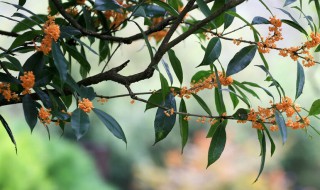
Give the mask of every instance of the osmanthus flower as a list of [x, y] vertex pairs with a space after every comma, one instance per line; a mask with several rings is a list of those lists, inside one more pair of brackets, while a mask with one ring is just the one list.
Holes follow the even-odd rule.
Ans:
[[48, 20], [46, 22], [43, 27], [44, 34], [45, 34], [43, 39], [42, 39], [40, 47], [36, 47], [36, 48], [38, 51], [42, 51], [45, 55], [48, 55], [50, 53], [52, 44], [52, 40], [57, 41], [60, 36], [60, 29], [59, 25], [55, 24], [55, 17], [53, 16], [48, 16]]
[[24, 72], [24, 75], [22, 76], [20, 76], [21, 84], [24, 89], [22, 93], [24, 96], [24, 94], [28, 94], [30, 93], [30, 89], [34, 87], [35, 81], [35, 77], [32, 71], [27, 71], [29, 72]]
[[51, 122], [51, 118], [50, 120], [51, 112], [50, 114], [51, 110], [52, 109], [46, 109], [42, 107], [41, 107], [39, 111], [38, 116], [40, 120], [44, 125], [52, 123]]
[[78, 101], [78, 105], [79, 109], [83, 110], [84, 112], [89, 113], [92, 109], [93, 108], [94, 108], [92, 103], [89, 99], [85, 98], [81, 98], [83, 99]]
[[2, 83], [1, 81], [0, 86], [0, 92], [4, 98], [8, 101], [10, 101], [12, 98], [12, 93], [10, 87], [10, 83]]

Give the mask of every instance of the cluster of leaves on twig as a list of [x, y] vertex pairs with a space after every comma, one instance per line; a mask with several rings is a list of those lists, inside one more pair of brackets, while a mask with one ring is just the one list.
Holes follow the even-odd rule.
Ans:
[[[317, 62], [312, 53], [320, 51], [320, 35], [317, 30], [320, 24], [315, 24], [311, 16], [304, 13], [301, 0], [300, 5], [291, 7], [289, 11], [298, 11], [308, 23], [311, 31], [310, 35], [288, 11], [281, 9], [291, 20], [280, 19], [275, 16], [267, 5], [268, 0], [258, 0], [270, 13], [270, 20], [257, 15], [250, 23], [235, 9], [246, 0], [190, 0], [186, 2], [181, 0], [55, 0], [49, 0], [48, 15], [37, 14], [24, 7], [26, 0], [19, 0], [18, 4], [3, 2], [1, 4], [18, 8], [11, 18], [4, 14], [0, 16], [17, 23], [10, 32], [1, 30], [0, 34], [15, 38], [10, 47], [1, 47], [0, 62], [0, 106], [22, 103], [26, 121], [32, 131], [39, 120], [45, 127], [50, 135], [49, 126], [53, 122], [63, 130], [67, 126], [71, 126], [78, 140], [88, 131], [90, 126], [89, 113], [94, 112], [114, 136], [127, 142], [125, 134], [117, 121], [111, 115], [95, 107], [94, 99], [98, 97], [97, 102], [104, 103], [109, 99], [129, 96], [132, 100], [146, 103], [146, 110], [157, 108], [154, 122], [155, 136], [155, 144], [167, 137], [178, 119], [181, 135], [182, 151], [188, 141], [189, 121], [192, 117], [197, 117], [198, 123], [210, 123], [207, 137], [212, 139], [208, 153], [208, 166], [218, 160], [224, 149], [226, 141], [226, 128], [229, 120], [236, 120], [240, 123], [251, 122], [252, 128], [256, 129], [261, 149], [261, 164], [259, 176], [263, 169], [266, 155], [266, 134], [271, 144], [271, 156], [275, 149], [271, 131], [281, 133], [283, 144], [287, 138], [287, 128], [306, 130], [310, 127], [319, 133], [317, 129], [311, 125], [309, 117], [320, 113], [320, 101], [316, 99], [308, 111], [296, 103], [297, 98], [302, 94], [305, 80], [304, 67], [316, 66]], [[108, 64], [122, 44], [130, 44], [143, 39], [150, 56], [149, 65], [142, 71], [126, 76], [118, 73], [129, 64], [129, 60], [113, 68], [106, 70]], [[272, 75], [265, 55], [273, 50], [278, 51], [281, 56], [289, 56], [297, 63], [296, 92], [294, 100], [287, 96], [282, 86]], [[201, 69], [193, 75], [189, 87], [184, 85], [183, 69], [190, 66], [180, 61], [173, 48], [191, 35], [197, 36], [205, 55], [198, 65]], [[271, 82], [268, 88], [250, 81], [237, 81], [235, 74], [244, 71], [258, 53], [264, 65], [255, 65], [266, 73], [266, 81]], [[284, 38], [282, 34], [282, 24], [286, 24], [306, 36], [307, 40], [298, 47], [278, 47], [276, 43]], [[105, 81], [112, 81], [126, 87], [128, 94], [109, 96], [95, 93], [94, 85]], [[160, 88], [152, 92], [132, 92], [130, 84], [151, 78], [155, 72], [159, 73]], [[245, 46], [232, 56], [225, 69], [220, 62], [223, 41], [232, 41], [237, 45]], [[254, 89], [260, 89], [272, 99], [269, 107], [258, 107], [256, 110], [249, 100], [249, 96], [261, 99]], [[186, 100], [193, 97], [207, 114], [190, 113], [187, 111]], [[214, 91], [215, 113], [198, 92], [204, 90]], [[104, 64], [100, 74], [92, 72], [91, 67], [95, 64], [88, 61], [87, 54], [99, 56], [99, 64]], [[236, 39], [227, 36], [248, 27], [252, 30], [253, 41], [247, 36], [240, 36]], [[140, 32], [131, 36], [119, 37], [118, 31], [128, 31], [130, 23], [138, 28]], [[76, 82], [71, 73], [74, 63], [78, 63], [80, 67], [79, 74], [83, 78]], [[266, 37], [261, 36], [256, 27], [260, 25], [268, 25], [270, 34]], [[6, 120], [0, 114], [0, 120], [15, 145], [15, 140]], [[174, 86], [172, 73], [165, 58], [166, 54], [180, 86]], [[309, 6], [314, 5], [320, 19], [320, 6], [318, 0], [309, 0]], [[33, 52], [24, 64], [20, 62], [17, 55]], [[204, 19], [198, 19], [192, 15], [197, 9], [204, 15]], [[226, 93], [232, 101], [232, 107], [225, 104]], [[231, 29], [235, 22], [245, 23], [242, 27]], [[161, 72], [158, 65], [159, 61], [163, 64], [166, 74]], [[285, 6], [293, 4], [297, 0], [285, 0]], [[269, 89], [274, 87], [278, 93], [276, 98]], [[97, 51], [90, 46], [95, 43], [100, 43]], [[176, 98], [180, 98], [180, 106], [176, 105]], [[142, 95], [151, 95], [148, 99], [141, 98]], [[82, 40], [87, 37], [89, 44]], [[208, 41], [207, 47], [203, 44]]]

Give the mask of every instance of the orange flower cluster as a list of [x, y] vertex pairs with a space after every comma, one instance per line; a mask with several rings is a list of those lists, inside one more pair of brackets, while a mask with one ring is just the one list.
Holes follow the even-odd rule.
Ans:
[[[208, 118], [204, 116], [202, 117], [197, 117], [199, 118], [195, 121], [202, 124], [209, 123], [211, 125], [213, 125], [218, 121], [213, 119], [214, 118]], [[186, 119], [184, 119], [188, 121], [189, 119], [190, 121], [190, 117]]]
[[22, 76], [20, 76], [21, 84], [24, 89], [25, 90], [21, 93], [24, 95], [24, 94], [28, 94], [30, 93], [30, 89], [33, 88], [33, 87], [35, 83], [35, 77], [32, 71], [27, 71], [29, 72], [24, 72], [24, 75]]
[[78, 14], [78, 9], [75, 7], [70, 7], [72, 8], [67, 8], [65, 11], [69, 14], [74, 16]]
[[257, 42], [258, 47], [258, 51], [261, 53], [269, 53], [271, 47], [272, 49], [276, 48], [276, 46], [275, 42], [282, 40], [283, 38], [281, 33], [282, 29], [281, 27], [282, 23], [280, 19], [278, 19], [274, 16], [275, 17], [270, 17], [270, 22], [272, 26], [269, 27], [269, 31], [272, 32], [273, 32], [273, 34], [269, 33], [268, 37], [264, 40], [263, 36], [261, 39], [262, 42]]
[[111, 26], [113, 28], [118, 29], [120, 25], [124, 22], [127, 17], [127, 13], [121, 13], [111, 10], [104, 12], [106, 19], [107, 19], [111, 21], [110, 27]]
[[274, 124], [270, 126], [270, 130], [272, 131], [276, 131], [279, 129], [277, 125], [275, 125], [275, 111], [276, 109], [280, 111], [281, 112], [285, 112], [287, 116], [287, 120], [286, 125], [287, 127], [291, 127], [293, 129], [299, 129], [307, 127], [310, 123], [310, 122], [309, 118], [305, 117], [304, 116], [301, 120], [300, 116], [296, 115], [296, 121], [292, 122], [292, 117], [296, 112], [300, 112], [301, 110], [300, 106], [294, 103], [291, 98], [287, 97], [283, 97], [281, 102], [276, 104], [272, 104], [272, 108], [266, 108], [258, 107], [258, 111], [257, 112], [252, 108], [248, 114], [247, 120], [239, 120], [238, 123], [246, 123], [246, 121], [251, 121], [252, 123], [252, 128], [255, 128], [260, 130], [264, 130], [264, 126], [260, 123], [268, 122]]
[[92, 102], [88, 99], [87, 98], [83, 98], [81, 102], [81, 100], [79, 100], [78, 105], [79, 109], [83, 110], [84, 112], [88, 113], [92, 110], [93, 106]]
[[41, 107], [39, 111], [38, 116], [40, 120], [44, 125], [52, 123], [51, 122], [51, 118], [50, 120], [51, 112], [50, 114], [51, 110], [52, 109], [47, 109], [47, 110], [42, 107]]
[[[193, 81], [193, 83], [191, 83], [191, 88], [188, 89], [187, 87], [182, 87], [179, 94], [179, 97], [183, 97], [190, 98], [190, 96], [192, 93], [196, 93], [195, 94], [202, 90], [207, 89], [211, 89], [218, 86], [215, 73], [212, 73], [212, 74], [202, 80], [200, 80], [197, 82]], [[231, 76], [226, 77], [223, 73], [219, 71], [218, 74], [221, 85], [227, 86], [232, 84], [233, 82], [233, 80]]]
[[169, 110], [165, 110], [164, 113], [167, 117], [169, 117], [174, 114], [174, 109], [172, 108]]
[[11, 100], [18, 100], [19, 98], [19, 97], [16, 93], [11, 91], [10, 87], [10, 83], [4, 83], [0, 82], [0, 95], [1, 93], [3, 97], [9, 102]]
[[59, 25], [55, 24], [55, 17], [49, 15], [47, 20], [43, 27], [43, 30], [45, 35], [41, 42], [41, 43], [40, 47], [36, 47], [36, 48], [38, 51], [42, 51], [45, 55], [48, 55], [51, 50], [52, 42], [52, 40], [57, 41], [60, 36], [60, 29]]

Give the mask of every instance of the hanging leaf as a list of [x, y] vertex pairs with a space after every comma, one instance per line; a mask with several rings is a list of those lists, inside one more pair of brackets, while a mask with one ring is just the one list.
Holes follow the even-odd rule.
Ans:
[[166, 72], [169, 78], [171, 86], [172, 86], [173, 82], [173, 78], [169, 67], [168, 64], [163, 60], [165, 59], [161, 59], [162, 64], [165, 69]]
[[229, 92], [230, 98], [233, 104], [233, 107], [236, 108], [239, 103], [239, 100], [237, 96], [235, 95], [236, 93], [235, 89], [230, 85], [229, 84], [228, 89], [233, 92]]
[[292, 21], [283, 19], [281, 21], [286, 24], [294, 28], [302, 33], [306, 36], [308, 36], [308, 34], [304, 29], [303, 27], [296, 23]]
[[248, 113], [251, 111], [248, 109], [240, 108], [232, 115], [235, 119], [240, 120], [247, 120], [248, 116]]
[[320, 114], [320, 99], [316, 100], [313, 102], [311, 107], [309, 113], [310, 116], [315, 115], [316, 115]]
[[15, 150], [17, 154], [17, 145], [15, 139], [11, 130], [8, 124], [2, 116], [0, 113], [0, 120], [7, 133], [15, 147]]
[[11, 45], [8, 50], [11, 50], [19, 46], [21, 46], [25, 44], [26, 42], [31, 41], [35, 39], [35, 37], [39, 36], [44, 32], [41, 30], [31, 30], [33, 31], [28, 31], [17, 37], [16, 37]]
[[37, 122], [37, 117], [38, 113], [36, 105], [36, 103], [31, 97], [28, 93], [27, 96], [26, 94], [22, 99], [22, 101], [23, 107], [25, 119], [31, 130], [31, 132], [32, 132]]
[[161, 85], [161, 89], [162, 95], [163, 101], [169, 92], [169, 85], [165, 77], [159, 72], [160, 79]]
[[217, 129], [219, 129], [220, 125], [224, 125], [226, 124], [222, 121], [221, 123], [221, 120], [217, 119], [213, 119], [215, 120], [215, 123], [212, 125], [211, 126], [207, 134], [206, 138], [212, 138], [215, 133], [216, 133]]
[[161, 91], [159, 91], [161, 90], [157, 91], [150, 96], [148, 100], [148, 102], [149, 102], [151, 103], [147, 103], [146, 106], [145, 111], [147, 111], [149, 109], [157, 107], [157, 106], [154, 105], [159, 105], [161, 104], [163, 100]]
[[245, 47], [235, 54], [235, 55], [231, 60], [228, 65], [226, 73], [227, 77], [228, 76], [235, 74], [241, 71], [249, 65], [254, 57], [257, 49], [256, 45], [251, 45], [246, 47]]
[[261, 131], [257, 130], [258, 134], [259, 142], [260, 142], [261, 154], [261, 159], [259, 173], [257, 177], [254, 182], [256, 182], [260, 176], [264, 168], [265, 161], [266, 155], [266, 144], [265, 135], [263, 131]]
[[80, 88], [79, 95], [83, 98], [87, 98], [91, 101], [92, 100], [96, 97], [96, 93], [94, 91], [93, 87], [89, 87], [81, 86]]
[[210, 40], [208, 45], [205, 51], [205, 54], [203, 59], [199, 66], [208, 65], [212, 64], [212, 63], [218, 59], [221, 53], [221, 43], [219, 38], [217, 37], [215, 37]]
[[196, 100], [200, 106], [204, 109], [204, 111], [210, 115], [211, 116], [212, 114], [210, 109], [205, 102], [201, 97], [193, 93], [192, 94], [192, 95]]
[[[163, 112], [168, 110], [163, 110], [162, 108], [158, 108], [156, 114], [154, 123], [155, 133], [155, 144], [163, 139], [169, 134], [173, 127], [175, 123], [176, 119], [176, 114], [175, 114], [168, 116]], [[163, 101], [161, 105], [169, 109], [169, 111], [172, 107], [175, 112], [176, 110], [176, 102], [174, 97], [172, 93], [170, 93], [165, 97], [167, 98]]]
[[183, 81], [183, 73], [181, 63], [180, 61], [175, 54], [175, 52], [171, 49], [169, 50], [168, 51], [169, 59], [172, 67], [180, 83], [181, 85]]
[[127, 143], [125, 135], [121, 127], [117, 121], [111, 116], [103, 111], [96, 108], [93, 108], [94, 113], [98, 116], [98, 117], [110, 131], [114, 136], [122, 140], [126, 143]]
[[35, 79], [37, 83], [39, 79], [41, 79], [44, 72], [45, 58], [44, 54], [41, 52], [36, 52], [28, 58], [22, 67], [24, 71], [33, 71], [33, 74], [35, 75]]
[[285, 123], [285, 121], [281, 113], [277, 110], [276, 109], [275, 114], [276, 122], [280, 130], [281, 136], [282, 136], [282, 140], [283, 144], [286, 142], [287, 138], [287, 127]]
[[68, 72], [67, 61], [64, 56], [60, 48], [60, 44], [53, 41], [52, 46], [52, 54], [54, 62], [55, 65], [59, 73], [61, 81], [66, 81]]
[[91, 66], [87, 59], [82, 55], [84, 54], [80, 54], [80, 52], [74, 47], [68, 46], [70, 45], [66, 45], [63, 47], [65, 47], [67, 51], [81, 66], [85, 71], [87, 73], [89, 73], [91, 69]]
[[260, 123], [263, 125], [264, 129], [268, 136], [271, 146], [271, 157], [272, 157], [276, 149], [275, 143], [274, 142], [267, 127], [266, 127], [264, 123]]
[[89, 117], [84, 111], [78, 108], [72, 112], [71, 119], [71, 126], [76, 136], [77, 140], [78, 140], [85, 135], [85, 134], [88, 130], [90, 126], [90, 122]]
[[219, 159], [224, 149], [226, 142], [226, 132], [225, 130], [227, 123], [228, 120], [225, 120], [222, 122], [226, 124], [221, 124], [216, 130], [212, 137], [209, 149], [208, 156], [208, 161], [207, 168], [212, 164]]
[[284, 7], [289, 5], [297, 1], [295, 0], [286, 0], [284, 6], [283, 4]]
[[266, 94], [270, 96], [273, 100], [274, 103], [274, 97], [270, 91], [265, 88], [264, 88], [259, 85], [255, 83], [244, 81], [246, 82], [242, 82], [242, 84], [247, 85], [254, 87], [259, 88], [265, 91]]
[[297, 63], [297, 73], [296, 88], [296, 94], [295, 99], [296, 99], [302, 94], [305, 81], [305, 79], [304, 70], [302, 66], [298, 61]]
[[235, 80], [233, 80], [233, 85], [235, 85], [239, 87], [249, 93], [253, 96], [260, 100], [260, 98], [255, 91], [247, 87], [243, 84]]
[[[188, 140], [189, 129], [188, 120], [183, 119], [188, 115], [185, 115], [179, 114], [179, 120], [180, 132], [182, 148], [181, 151], [183, 154], [183, 150]], [[181, 99], [180, 105], [179, 108], [179, 112], [187, 113], [187, 110], [186, 105], [184, 99]]]
[[270, 21], [267, 19], [263, 17], [259, 16], [255, 16], [252, 21], [251, 23], [252, 25], [263, 24], [270, 24]]
[[[234, 19], [234, 16], [232, 16], [228, 14], [224, 14], [224, 30], [225, 30], [230, 27]], [[236, 12], [236, 7], [235, 7], [231, 9], [229, 10], [235, 12]]]
[[191, 83], [195, 83], [199, 82], [199, 81], [204, 79], [211, 75], [212, 73], [212, 71], [208, 70], [207, 71], [203, 70], [202, 71], [198, 71], [197, 73], [193, 75], [191, 79]]

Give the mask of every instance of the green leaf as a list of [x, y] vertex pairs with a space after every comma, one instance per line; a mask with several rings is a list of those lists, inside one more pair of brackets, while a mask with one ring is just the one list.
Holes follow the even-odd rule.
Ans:
[[236, 92], [229, 89], [221, 89], [221, 91], [228, 91], [230, 95], [231, 94], [234, 94], [236, 96], [245, 103], [248, 107], [249, 109], [251, 106], [249, 100], [246, 95], [242, 92], [240, 88], [238, 88], [235, 84], [234, 86], [237, 90], [237, 92], [238, 90], [240, 94], [239, 96]]
[[254, 182], [256, 182], [260, 176], [264, 168], [265, 161], [266, 155], [266, 144], [265, 135], [263, 131], [259, 131], [258, 129], [258, 136], [260, 144], [261, 150], [261, 159], [259, 173], [257, 177]]
[[208, 6], [204, 1], [205, 0], [196, 0], [198, 6], [200, 10], [204, 15], [206, 17], [210, 16], [211, 14], [210, 8]]
[[[183, 150], [188, 140], [189, 128], [188, 121], [183, 118], [187, 116], [185, 115], [180, 114], [179, 116], [179, 120], [180, 132], [182, 148], [181, 151], [183, 154]], [[187, 113], [187, 110], [186, 105], [184, 99], [181, 99], [179, 108], [179, 112]]]
[[71, 119], [71, 126], [76, 136], [77, 140], [78, 140], [85, 135], [85, 134], [88, 130], [90, 126], [90, 122], [89, 117], [84, 111], [78, 108], [72, 112]]
[[297, 1], [295, 0], [286, 0], [284, 6], [287, 6]]
[[241, 71], [249, 65], [254, 57], [257, 49], [256, 45], [251, 45], [246, 47], [245, 47], [235, 54], [235, 55], [231, 60], [228, 65], [226, 73], [227, 77], [228, 76], [235, 74]]
[[319, 99], [317, 100], [316, 100], [312, 103], [309, 113], [310, 116], [315, 115], [316, 115], [320, 114], [320, 99]]
[[114, 10], [116, 10], [122, 7], [117, 1], [113, 0], [95, 0], [94, 6], [94, 10], [95, 9], [99, 11]]
[[224, 149], [226, 142], [226, 132], [225, 130], [227, 123], [228, 120], [225, 120], [221, 123], [226, 123], [221, 125], [216, 129], [216, 130], [212, 137], [209, 149], [208, 156], [208, 161], [207, 168], [212, 164], [219, 159]]
[[208, 70], [201, 70], [203, 71], [198, 71], [197, 73], [193, 75], [191, 79], [191, 83], [195, 83], [199, 82], [199, 81], [204, 79], [211, 75], [212, 73], [212, 71]]
[[[213, 5], [211, 9], [211, 13], [213, 13], [221, 9], [225, 4], [228, 0], [215, 0]], [[225, 14], [223, 13], [221, 14], [216, 18], [214, 20], [214, 24], [215, 28], [218, 28], [224, 24], [224, 16]]]
[[320, 5], [319, 0], [314, 0], [315, 5], [318, 17], [319, 26], [320, 28]]
[[68, 52], [81, 66], [87, 73], [89, 73], [91, 69], [91, 66], [87, 59], [81, 54], [80, 53], [75, 47], [72, 47], [68, 45], [65, 45], [65, 47]]
[[[169, 117], [165, 115], [164, 111], [168, 111], [161, 108], [158, 108], [156, 114], [154, 123], [155, 133], [155, 141], [154, 145], [158, 142], [165, 138], [170, 132], [172, 129], [175, 123], [176, 119], [176, 114], [174, 114], [170, 116]], [[176, 102], [174, 97], [172, 93], [169, 93], [166, 97], [166, 98], [162, 103], [161, 105], [169, 109], [169, 113], [171, 108], [173, 108], [175, 112], [176, 110]]]
[[67, 61], [64, 56], [59, 46], [60, 46], [60, 44], [53, 41], [52, 46], [52, 54], [54, 62], [55, 65], [59, 73], [61, 81], [66, 81], [68, 72]]
[[179, 16], [179, 13], [172, 7], [166, 3], [159, 0], [152, 0], [152, 2], [158, 5], [163, 8], [167, 11], [172, 15], [175, 16]]
[[207, 134], [206, 138], [212, 138], [215, 133], [217, 130], [218, 128], [219, 130], [220, 125], [224, 125], [226, 124], [222, 121], [221, 123], [221, 120], [217, 119], [213, 119], [216, 121], [213, 125], [212, 124]]
[[[88, 11], [87, 7], [83, 6], [82, 8], [84, 20], [85, 22], [85, 28], [90, 31], [95, 31], [95, 28], [91, 17], [91, 13], [92, 12]], [[95, 41], [95, 37], [89, 35], [88, 38], [90, 42], [91, 46]]]
[[242, 89], [249, 93], [253, 96], [260, 100], [260, 98], [256, 93], [256, 92], [251, 89], [247, 87], [243, 84], [235, 80], [233, 80], [233, 84], [236, 85]]
[[270, 21], [267, 19], [263, 17], [259, 16], [255, 16], [252, 21], [251, 23], [252, 25], [265, 24], [270, 24]]
[[235, 89], [230, 85], [229, 84], [228, 89], [233, 92], [229, 92], [230, 98], [233, 104], [233, 107], [236, 108], [239, 103], [239, 100], [237, 96], [235, 95], [236, 93]]
[[183, 73], [181, 63], [180, 61], [175, 54], [175, 52], [171, 49], [169, 50], [168, 51], [169, 59], [172, 67], [180, 83], [181, 85], [183, 81]]
[[208, 65], [212, 64], [212, 63], [218, 59], [221, 53], [221, 43], [219, 38], [217, 37], [215, 37], [211, 39], [206, 49], [204, 57], [202, 61], [199, 66]]
[[[230, 25], [231, 27], [232, 22], [233, 23], [234, 18], [235, 17], [228, 14], [224, 14], [224, 30], [226, 30]], [[235, 7], [231, 9], [229, 10], [235, 12], [236, 12], [236, 7]]]
[[143, 36], [144, 39], [149, 52], [150, 58], [152, 61], [153, 57], [153, 53], [152, 48], [149, 41], [147, 36], [144, 32], [143, 30], [137, 22], [133, 21], [131, 22], [134, 22], [137, 27], [138, 27], [140, 31]]
[[169, 66], [164, 59], [161, 59], [162, 64], [168, 76], [170, 81], [170, 82], [171, 87], [173, 83], [173, 79]]
[[20, 6], [24, 6], [24, 5], [26, 2], [26, 0], [19, 0], [19, 4]]
[[246, 82], [242, 82], [242, 84], [247, 85], [254, 87], [259, 88], [265, 91], [266, 94], [270, 96], [273, 100], [274, 103], [274, 97], [271, 92], [266, 89], [255, 83], [244, 81]]
[[50, 99], [49, 95], [45, 92], [43, 91], [39, 88], [40, 89], [35, 89], [36, 94], [38, 95], [41, 100], [43, 104], [46, 108], [51, 108], [52, 110], [53, 106]]
[[23, 71], [20, 61], [16, 58], [12, 56], [8, 55], [5, 56], [8, 61], [10, 61], [10, 64], [11, 62], [14, 67], [15, 67], [16, 71], [18, 71], [22, 73]]
[[248, 112], [249, 114], [250, 110], [242, 108], [240, 108], [232, 115], [235, 119], [240, 120], [247, 120], [248, 116]]
[[285, 121], [282, 114], [277, 110], [276, 109], [275, 114], [276, 122], [280, 130], [281, 136], [282, 136], [282, 140], [283, 144], [286, 142], [287, 138], [287, 127], [285, 123]]
[[223, 98], [221, 85], [219, 78], [217, 69], [215, 65], [213, 63], [212, 67], [213, 66], [215, 74], [217, 81], [216, 79], [218, 87], [219, 88], [215, 88], [215, 103], [217, 111], [219, 114], [220, 115], [221, 115], [226, 112], [226, 110]]
[[117, 121], [111, 116], [103, 111], [96, 108], [93, 108], [94, 113], [98, 116], [98, 117], [110, 131], [114, 136], [122, 140], [126, 143], [127, 143], [125, 135], [121, 127]]
[[25, 119], [31, 130], [31, 132], [32, 132], [37, 122], [37, 117], [38, 113], [36, 105], [36, 103], [31, 97], [28, 93], [27, 96], [26, 94], [22, 99], [22, 101], [23, 107]]
[[89, 87], [81, 86], [80, 88], [79, 95], [83, 98], [87, 98], [91, 101], [92, 100], [96, 97], [96, 93], [94, 91], [93, 87]]
[[210, 109], [201, 97], [193, 93], [192, 94], [192, 95], [196, 100], [200, 106], [204, 109], [204, 111], [210, 115], [211, 117], [212, 114]]
[[44, 20], [36, 14], [31, 11], [30, 10], [25, 8], [22, 6], [6, 2], [2, 1], [0, 2], [7, 4], [8, 4], [18, 9], [20, 9], [27, 12], [36, 17], [38, 17], [36, 18], [42, 22], [40, 23], [44, 23]]
[[160, 79], [161, 85], [161, 89], [162, 95], [163, 101], [167, 95], [169, 91], [169, 85], [165, 77], [159, 72]]
[[77, 36], [82, 34], [81, 31], [71, 26], [60, 26], [60, 38], [69, 38], [71, 36]]
[[30, 56], [26, 61], [23, 66], [23, 70], [26, 71], [33, 71], [33, 73], [35, 76], [35, 78], [36, 82], [42, 78], [42, 75], [44, 71], [45, 59], [45, 57], [43, 53], [41, 52], [36, 52]]
[[17, 47], [25, 44], [25, 42], [34, 40], [36, 36], [38, 36], [44, 32], [40, 30], [31, 30], [33, 31], [28, 31], [17, 37], [15, 39], [9, 49], [10, 50], [11, 50]]
[[294, 28], [302, 33], [306, 36], [308, 36], [308, 33], [302, 28], [304, 27], [302, 27], [298, 24], [292, 21], [283, 19], [281, 21], [286, 24]]
[[298, 61], [297, 63], [297, 73], [296, 88], [296, 92], [295, 99], [296, 99], [302, 94], [305, 81], [305, 79], [304, 70], [302, 66]]
[[161, 91], [159, 91], [161, 90], [157, 91], [150, 96], [148, 100], [148, 102], [149, 102], [151, 103], [147, 103], [146, 106], [145, 111], [147, 111], [149, 109], [156, 107], [158, 107], [153, 104], [159, 105], [161, 104], [163, 100]]
[[266, 127], [264, 123], [260, 123], [263, 125], [264, 129], [268, 136], [271, 146], [271, 157], [272, 157], [276, 149], [275, 143], [274, 142], [267, 127]]
[[20, 81], [16, 78], [12, 76], [8, 75], [4, 73], [1, 73], [0, 71], [0, 82], [12, 83], [19, 84], [20, 84]]
[[15, 139], [11, 130], [8, 124], [2, 116], [0, 113], [0, 120], [7, 133], [15, 147], [15, 150], [17, 154], [17, 147]]

